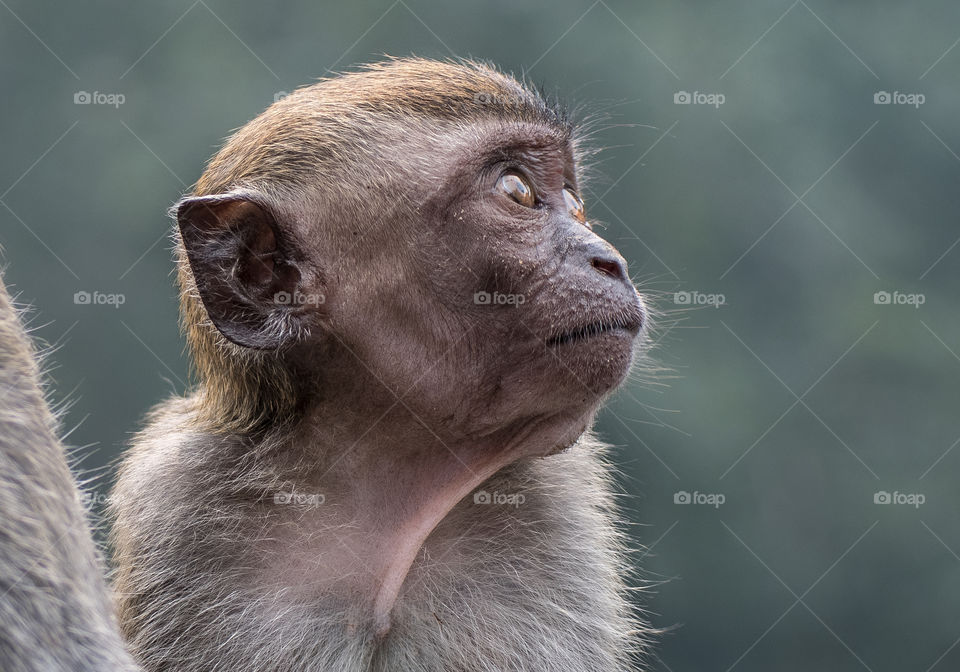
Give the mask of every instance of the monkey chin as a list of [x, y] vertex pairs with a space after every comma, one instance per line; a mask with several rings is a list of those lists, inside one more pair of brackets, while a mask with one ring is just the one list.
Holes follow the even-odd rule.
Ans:
[[594, 412], [626, 379], [634, 362], [634, 353], [642, 341], [643, 329], [639, 326], [619, 326], [591, 325], [576, 331], [553, 337], [547, 341], [548, 361], [553, 364], [554, 376], [568, 398], [579, 400], [581, 406], [592, 406]]

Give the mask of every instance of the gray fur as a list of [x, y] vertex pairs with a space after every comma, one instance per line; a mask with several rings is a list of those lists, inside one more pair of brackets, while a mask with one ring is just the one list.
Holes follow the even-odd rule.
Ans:
[[[275, 491], [291, 488], [290, 474], [270, 464], [268, 447], [251, 453], [249, 445], [202, 435], [183, 435], [188, 404], [181, 400], [165, 404], [129, 452], [111, 501], [118, 518], [120, 550], [139, 548], [138, 561], [126, 569], [121, 584], [137, 586], [138, 615], [132, 645], [146, 669], [186, 672], [277, 670], [304, 672], [441, 672], [595, 672], [634, 669], [644, 640], [642, 626], [633, 616], [623, 575], [628, 563], [623, 536], [617, 531], [605, 447], [588, 434], [565, 453], [515, 464], [490, 479], [482, 488], [490, 493], [523, 493], [523, 505], [475, 505], [471, 497], [461, 502], [431, 535], [447, 552], [436, 557], [423, 553], [408, 576], [406, 592], [394, 612], [394, 625], [386, 639], [346, 630], [351, 608], [332, 599], [308, 599], [294, 588], [258, 583], [259, 570], [298, 552], [296, 541], [278, 547], [270, 543], [284, 523], [267, 505]], [[302, 517], [322, 517], [324, 507], [336, 505], [328, 499], [320, 508], [303, 510]], [[333, 544], [338, 529], [325, 529], [325, 537]]]
[[80, 499], [80, 493], [72, 477], [50, 413], [41, 390], [35, 352], [23, 330], [6, 289], [0, 283], [0, 667], [4, 672], [131, 671], [138, 669], [127, 654], [118, 633], [100, 563]]

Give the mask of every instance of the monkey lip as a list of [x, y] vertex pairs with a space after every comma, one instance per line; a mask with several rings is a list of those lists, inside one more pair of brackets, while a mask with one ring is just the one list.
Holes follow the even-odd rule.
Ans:
[[642, 326], [642, 321], [638, 319], [624, 319], [606, 322], [595, 322], [571, 331], [561, 333], [550, 337], [547, 341], [548, 347], [553, 347], [590, 340], [594, 337], [607, 334], [629, 335], [632, 340], [638, 334]]

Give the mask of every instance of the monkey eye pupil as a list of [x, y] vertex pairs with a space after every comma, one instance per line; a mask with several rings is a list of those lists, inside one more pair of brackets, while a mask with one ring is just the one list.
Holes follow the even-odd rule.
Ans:
[[579, 222], [588, 226], [583, 202], [580, 197], [568, 188], [564, 188], [563, 193], [564, 201], [569, 213]]
[[532, 186], [524, 176], [513, 172], [509, 172], [501, 176], [498, 181], [496, 187], [498, 191], [509, 197], [519, 204], [532, 209], [536, 204], [536, 198]]

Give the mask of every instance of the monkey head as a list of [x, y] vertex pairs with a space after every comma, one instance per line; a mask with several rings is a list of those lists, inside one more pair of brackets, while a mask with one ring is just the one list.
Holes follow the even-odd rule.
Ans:
[[201, 378], [213, 408], [233, 427], [296, 412], [335, 395], [354, 407], [398, 401], [445, 440], [488, 435], [503, 428], [543, 421], [555, 425], [550, 441], [569, 444], [581, 433], [602, 400], [626, 376], [644, 321], [644, 309], [620, 254], [592, 230], [579, 189], [578, 139], [574, 125], [536, 93], [486, 66], [404, 59], [306, 87], [282, 99], [232, 137], [176, 212], [179, 227], [184, 319]]

